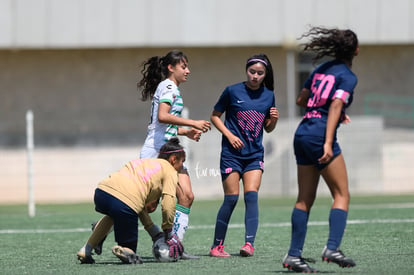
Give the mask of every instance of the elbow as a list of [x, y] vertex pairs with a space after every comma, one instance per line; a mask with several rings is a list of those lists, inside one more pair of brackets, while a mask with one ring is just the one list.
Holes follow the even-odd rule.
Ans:
[[158, 115], [158, 121], [161, 123], [167, 124], [169, 123], [167, 117], [168, 116], [162, 115]]

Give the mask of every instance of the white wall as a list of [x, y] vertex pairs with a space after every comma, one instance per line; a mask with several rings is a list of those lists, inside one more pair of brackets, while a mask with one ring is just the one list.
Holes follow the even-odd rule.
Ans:
[[287, 39], [296, 38], [306, 31], [309, 24], [352, 29], [358, 32], [361, 44], [405, 44], [414, 42], [414, 2], [409, 0], [259, 0], [255, 1], [245, 0], [114, 0], [0, 0], [0, 48], [86, 48], [103, 47], [110, 48], [117, 47], [206, 46], [278, 45], [283, 44]]

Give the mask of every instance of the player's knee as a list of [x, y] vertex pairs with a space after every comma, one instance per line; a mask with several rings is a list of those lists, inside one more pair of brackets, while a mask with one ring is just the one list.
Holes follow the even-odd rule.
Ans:
[[194, 200], [194, 196], [193, 192], [189, 192], [182, 194], [182, 196], [178, 197], [178, 204], [189, 208], [192, 204]]

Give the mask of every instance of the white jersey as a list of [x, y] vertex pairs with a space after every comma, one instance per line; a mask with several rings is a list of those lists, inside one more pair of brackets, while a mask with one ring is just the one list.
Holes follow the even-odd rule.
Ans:
[[169, 124], [161, 123], [158, 120], [158, 114], [159, 104], [164, 102], [170, 104], [171, 107], [169, 113], [180, 117], [183, 109], [183, 101], [178, 88], [176, 84], [169, 79], [165, 79], [164, 81], [160, 82], [155, 92], [152, 100], [151, 115], [151, 119], [147, 131], [147, 136], [141, 152], [141, 158], [156, 158], [161, 147], [171, 138], [177, 136], [178, 126]]

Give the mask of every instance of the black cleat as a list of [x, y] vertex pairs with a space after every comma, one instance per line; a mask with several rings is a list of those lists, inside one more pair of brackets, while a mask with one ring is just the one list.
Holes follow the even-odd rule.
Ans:
[[356, 263], [350, 258], [348, 258], [344, 255], [342, 251], [338, 249], [336, 251], [334, 250], [330, 250], [326, 246], [322, 252], [322, 261], [327, 261], [328, 263], [332, 262], [337, 264], [341, 267], [352, 267], [356, 266]]
[[307, 262], [312, 262], [312, 263], [316, 262], [312, 259], [305, 259], [301, 257], [290, 256], [287, 254], [284, 258], [283, 263], [283, 267], [288, 269], [300, 273], [317, 273], [318, 271], [307, 264]]

